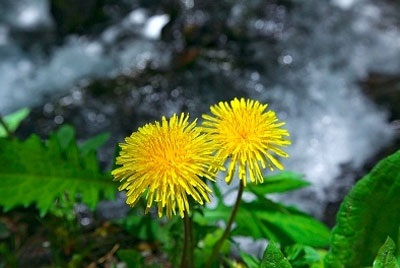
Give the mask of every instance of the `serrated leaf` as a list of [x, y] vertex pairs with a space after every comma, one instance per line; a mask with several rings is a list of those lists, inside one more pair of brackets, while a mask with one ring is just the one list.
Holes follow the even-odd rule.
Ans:
[[395, 254], [396, 250], [396, 246], [393, 240], [389, 237], [388, 237], [385, 242], [380, 248], [378, 252], [377, 256], [373, 264], [373, 268], [384, 268], [388, 267], [393, 268], [399, 268], [399, 264], [397, 261]]
[[263, 184], [251, 184], [246, 187], [244, 191], [249, 191], [254, 193], [258, 195], [263, 195], [271, 193], [281, 193], [298, 189], [311, 185], [309, 182], [302, 179], [303, 175], [292, 172], [288, 172], [284, 171], [272, 176], [266, 177]]
[[[28, 108], [23, 108], [11, 114], [4, 116], [3, 119], [4, 122], [7, 126], [9, 130], [9, 131], [13, 132], [17, 129], [20, 124], [28, 115], [30, 111]], [[7, 135], [7, 133], [3, 126], [0, 123], [0, 137], [6, 137]]]
[[82, 201], [88, 205], [93, 209], [99, 201], [101, 192], [108, 197], [114, 196], [117, 187], [110, 174], [104, 174], [99, 169], [98, 162], [94, 153], [86, 156], [82, 157], [75, 140], [66, 144], [60, 143], [60, 133], [58, 132], [51, 136], [47, 142], [42, 142], [37, 135], [33, 135], [24, 141], [3, 139], [0, 139], [0, 160], [2, 164], [0, 166], [0, 206], [7, 210], [19, 205], [27, 206], [34, 203], [39, 210], [41, 215], [44, 215], [57, 197], [66, 192], [73, 198], [79, 193]]
[[371, 266], [380, 246], [382, 245], [388, 236], [393, 237], [398, 237], [398, 228], [400, 220], [400, 204], [399, 200], [400, 192], [400, 150], [394, 154], [381, 161], [374, 167], [372, 171], [359, 181], [355, 185], [350, 192], [344, 199], [337, 215], [337, 223], [332, 232], [331, 241], [331, 247], [329, 252], [325, 259], [325, 263], [327, 267], [360, 267]]
[[261, 262], [260, 268], [290, 268], [292, 267], [287, 259], [286, 259], [276, 243], [275, 242], [271, 240], [268, 245], [264, 253], [264, 254], [263, 258]]

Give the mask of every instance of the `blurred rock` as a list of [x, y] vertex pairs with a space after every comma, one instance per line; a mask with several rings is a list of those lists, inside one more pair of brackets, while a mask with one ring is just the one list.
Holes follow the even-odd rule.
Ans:
[[368, 96], [378, 104], [383, 106], [390, 111], [390, 120], [400, 120], [400, 74], [370, 73], [367, 78], [360, 83], [364, 92]]
[[106, 17], [103, 10], [104, 1], [100, 0], [88, 0], [84, 1], [74, 0], [51, 0], [51, 13], [56, 23], [58, 33], [62, 36], [73, 33], [81, 34], [87, 31], [89, 27], [95, 24], [101, 23], [105, 21]]

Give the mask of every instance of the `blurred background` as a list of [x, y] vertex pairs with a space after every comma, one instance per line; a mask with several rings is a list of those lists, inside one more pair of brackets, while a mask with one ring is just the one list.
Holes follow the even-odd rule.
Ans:
[[[302, 173], [314, 186], [278, 198], [289, 204], [293, 204], [332, 225], [338, 204], [354, 182], [369, 170], [377, 160], [397, 150], [400, 144], [400, 3], [393, 0], [376, 1], [364, 0], [274, 0], [270, 1], [252, 0], [166, 0], [162, 1], [94, 0], [0, 0], [0, 114], [4, 115], [29, 106], [32, 112], [16, 133], [23, 138], [35, 132], [44, 137], [64, 123], [76, 127], [78, 139], [83, 140], [104, 132], [111, 132], [111, 138], [100, 151], [99, 157], [105, 170], [111, 167], [115, 145], [139, 126], [174, 113], [189, 112], [193, 118], [207, 112], [210, 105], [237, 97], [250, 97], [269, 104], [290, 131], [292, 143], [288, 150], [290, 158], [282, 160], [287, 170]], [[127, 212], [121, 198], [121, 213]]]

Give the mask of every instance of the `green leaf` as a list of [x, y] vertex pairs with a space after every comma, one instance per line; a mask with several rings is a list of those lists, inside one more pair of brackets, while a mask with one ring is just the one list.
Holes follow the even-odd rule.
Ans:
[[[258, 226], [260, 231], [261, 231], [260, 236], [252, 236], [255, 238], [261, 238], [274, 239], [284, 245], [296, 243], [317, 247], [326, 247], [329, 243], [330, 230], [322, 223], [315, 219], [301, 212], [294, 208], [275, 203], [267, 199], [266, 199], [248, 203], [242, 203], [239, 210], [236, 220], [238, 227], [235, 231], [235, 235], [238, 231], [242, 234], [250, 233], [253, 231], [248, 228], [254, 229], [256, 224]], [[248, 224], [250, 215], [255, 223], [251, 225]], [[269, 203], [269, 206], [265, 206]]]
[[263, 258], [261, 262], [260, 268], [290, 268], [292, 267], [287, 259], [286, 259], [276, 243], [275, 242], [271, 240], [268, 245], [264, 253], [264, 254]]
[[[17, 129], [20, 124], [28, 115], [30, 111], [28, 108], [23, 108], [11, 114], [4, 116], [3, 120], [7, 126], [9, 130], [9, 131], [13, 132]], [[7, 135], [7, 133], [3, 126], [0, 123], [0, 137], [6, 137]]]
[[67, 150], [71, 143], [75, 141], [75, 130], [72, 126], [66, 125], [62, 125], [55, 133], [55, 135], [57, 139], [62, 150]]
[[388, 267], [393, 268], [398, 268], [400, 267], [395, 255], [396, 251], [396, 246], [393, 240], [389, 237], [388, 237], [385, 242], [380, 248], [378, 252], [377, 256], [373, 264], [373, 268], [384, 268]]
[[400, 150], [394, 154], [381, 161], [374, 167], [372, 171], [359, 181], [355, 185], [350, 192], [345, 198], [337, 215], [337, 223], [332, 232], [331, 239], [331, 247], [329, 252], [325, 259], [325, 263], [327, 267], [360, 267], [371, 266], [374, 259], [380, 247], [384, 242], [388, 236], [393, 237], [398, 237], [398, 230], [400, 219], [400, 204], [399, 200], [400, 192]]
[[[276, 241], [283, 245], [287, 245], [295, 243], [317, 247], [323, 247], [328, 246], [330, 231], [325, 225], [313, 218], [301, 212], [294, 208], [285, 206], [274, 202], [264, 197], [257, 199], [249, 203], [242, 202], [239, 207], [235, 220], [237, 227], [231, 233], [237, 235], [251, 236], [256, 239], [261, 238], [271, 239]], [[227, 220], [231, 212], [231, 208], [227, 207], [220, 201], [218, 205], [215, 209], [205, 208], [202, 215], [195, 214], [194, 220], [200, 224], [206, 225], [215, 224], [222, 219]]]
[[[195, 248], [194, 254], [196, 262], [196, 267], [204, 267], [213, 250], [215, 245], [218, 241], [222, 235], [223, 231], [222, 229], [218, 229], [213, 232], [207, 233], [203, 239], [199, 242], [199, 246]], [[230, 245], [229, 241], [225, 240], [219, 252], [219, 253], [224, 254], [224, 255], [229, 253], [230, 249]]]
[[302, 179], [303, 175], [292, 172], [281, 172], [277, 174], [272, 176], [270, 176], [265, 178], [264, 183], [260, 184], [249, 184], [245, 189], [245, 191], [249, 191], [254, 193], [258, 195], [263, 195], [271, 193], [281, 193], [309, 186], [310, 184], [309, 182]]
[[247, 253], [242, 251], [241, 253], [240, 251], [240, 256], [245, 264], [246, 264], [248, 268], [256, 268], [260, 267], [260, 260], [254, 256], [251, 255]]
[[143, 258], [139, 252], [135, 250], [131, 249], [121, 249], [117, 251], [117, 255], [121, 261], [122, 260], [126, 265], [126, 267], [143, 267]]
[[[161, 238], [162, 236], [163, 229], [160, 224], [160, 221], [156, 220], [149, 216], [146, 216], [135, 213], [131, 213], [125, 217], [115, 221], [120, 223], [125, 230], [137, 239], [145, 241], [154, 241]], [[163, 226], [165, 230], [165, 225], [163, 225]]]
[[310, 267], [311, 265], [315, 265], [319, 263], [322, 259], [322, 258], [319, 252], [315, 249], [309, 246], [305, 246], [300, 244], [295, 244], [285, 248], [285, 254], [287, 258], [293, 267]]
[[102, 133], [86, 141], [79, 146], [82, 154], [85, 155], [92, 151], [97, 151], [97, 149], [103, 145], [110, 137], [110, 134], [108, 133]]
[[[183, 222], [180, 217], [174, 217], [165, 222], [161, 219], [156, 219], [150, 215], [144, 215], [144, 209], [135, 207], [131, 209], [126, 217], [112, 221], [120, 225], [133, 237], [141, 241], [148, 241], [161, 246], [164, 253], [167, 254], [169, 261], [173, 267], [178, 266], [180, 261], [181, 253], [180, 246], [183, 240]], [[141, 205], [139, 200], [139, 206], [142, 205], [146, 206], [146, 203], [142, 204]]]
[[[81, 200], [93, 209], [97, 204], [102, 193], [109, 198], [113, 197], [117, 188], [117, 184], [113, 182], [110, 174], [105, 174], [100, 171], [95, 153], [89, 154], [83, 157], [75, 141], [74, 136], [71, 141], [71, 131], [67, 128], [61, 128], [60, 131], [51, 135], [47, 142], [42, 142], [38, 136], [33, 135], [24, 141], [14, 140], [10, 140], [3, 138], [0, 139], [0, 160], [2, 164], [0, 166], [0, 206], [7, 210], [19, 205], [27, 206], [33, 203], [35, 203], [42, 216], [48, 211], [55, 199], [64, 193], [68, 193], [73, 199], [80, 193]], [[63, 139], [70, 139], [68, 143]]]
[[[226, 219], [230, 216], [231, 208], [227, 207], [223, 204], [223, 195], [219, 188], [218, 189], [217, 183], [212, 183], [209, 185], [211, 188], [215, 199], [218, 204], [218, 206], [214, 209], [210, 209], [206, 207], [202, 207], [202, 209], [198, 211], [200, 213], [194, 213], [193, 216], [193, 220], [198, 224], [202, 226], [212, 225], [216, 223], [217, 221], [222, 219]], [[206, 212], [207, 216], [205, 214]]]

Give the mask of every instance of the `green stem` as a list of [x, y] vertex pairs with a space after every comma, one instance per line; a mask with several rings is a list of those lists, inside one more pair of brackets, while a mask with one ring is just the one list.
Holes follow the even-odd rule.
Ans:
[[228, 237], [230, 233], [232, 224], [233, 224], [236, 215], [238, 210], [242, 195], [243, 194], [244, 186], [242, 182], [240, 182], [236, 200], [231, 213], [230, 217], [228, 221], [225, 229], [221, 237], [216, 244], [210, 257], [207, 262], [206, 266], [204, 267], [209, 268], [210, 268], [217, 257], [223, 244]]
[[7, 134], [8, 137], [13, 137], [13, 134], [8, 127], [5, 121], [4, 121], [2, 116], [1, 115], [0, 113], [0, 124], [4, 129]]
[[183, 217], [184, 229], [184, 242], [182, 256], [181, 264], [181, 268], [192, 268], [194, 267], [193, 250], [194, 249], [193, 244], [192, 220], [192, 219], [185, 211], [184, 219]]

